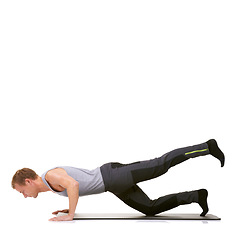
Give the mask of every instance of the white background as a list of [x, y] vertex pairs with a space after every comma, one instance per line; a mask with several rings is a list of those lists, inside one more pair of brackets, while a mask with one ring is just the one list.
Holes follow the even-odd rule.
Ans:
[[[201, 238], [239, 236], [237, 217], [239, 213], [239, 115], [240, 17], [239, 1], [60, 1], [22, 1], [2, 0], [0, 4], [0, 148], [1, 170], [1, 235], [10, 239], [32, 237], [36, 239], [51, 238], [64, 239], [68, 237], [94, 239], [153, 238]], [[51, 211], [68, 208], [68, 200], [51, 193], [43, 193], [36, 199], [25, 199], [10, 187], [11, 179], [16, 170], [25, 167], [32, 168], [39, 174], [54, 166], [67, 165], [92, 169], [110, 161], [118, 161], [124, 163], [154, 158], [176, 148], [203, 142], [215, 137], [226, 156], [226, 166], [222, 168], [217, 160], [210, 156], [194, 159], [177, 166], [160, 178], [140, 184], [146, 193], [152, 198], [171, 193], [202, 188], [208, 188], [210, 213], [220, 216], [223, 220], [219, 222], [188, 222], [88, 221], [65, 223], [51, 223], [47, 221], [51, 216]], [[77, 212], [135, 212], [109, 193], [85, 197], [79, 199]], [[201, 213], [197, 203], [172, 210], [172, 212]]]

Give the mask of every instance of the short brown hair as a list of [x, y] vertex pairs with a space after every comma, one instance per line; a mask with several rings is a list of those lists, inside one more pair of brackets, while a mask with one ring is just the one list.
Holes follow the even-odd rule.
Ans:
[[36, 172], [31, 169], [27, 168], [23, 168], [23, 169], [18, 170], [14, 175], [12, 179], [12, 188], [15, 189], [15, 184], [18, 184], [23, 186], [24, 184], [25, 186], [25, 179], [30, 179], [34, 180], [37, 179], [38, 175], [37, 176]]

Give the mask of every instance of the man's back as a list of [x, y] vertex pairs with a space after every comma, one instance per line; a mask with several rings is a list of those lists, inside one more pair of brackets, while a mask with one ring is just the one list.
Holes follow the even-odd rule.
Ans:
[[47, 174], [51, 171], [57, 171], [58, 169], [62, 169], [71, 177], [79, 183], [79, 196], [83, 196], [88, 195], [101, 193], [105, 192], [105, 187], [103, 181], [102, 175], [99, 167], [93, 170], [89, 170], [85, 169], [72, 167], [68, 166], [60, 166], [51, 169], [43, 173], [41, 177], [43, 181], [47, 186], [50, 189], [54, 192], [62, 196], [68, 196], [65, 188], [64, 190], [59, 192], [58, 189], [53, 188], [53, 186], [48, 183], [46, 179], [46, 174]]

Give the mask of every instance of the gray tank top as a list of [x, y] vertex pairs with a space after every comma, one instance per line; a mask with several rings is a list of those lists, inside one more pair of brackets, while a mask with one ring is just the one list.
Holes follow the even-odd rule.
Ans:
[[78, 182], [79, 182], [79, 196], [83, 196], [88, 195], [101, 193], [105, 192], [105, 188], [100, 168], [97, 168], [93, 170], [89, 170], [78, 168], [67, 166], [59, 166], [61, 167], [57, 167], [50, 169], [44, 173], [43, 173], [41, 177], [43, 181], [47, 186], [50, 189], [54, 192], [62, 196], [68, 196], [67, 194], [67, 190], [65, 189], [64, 191], [60, 192], [54, 191], [50, 186], [47, 181], [46, 182], [45, 176], [47, 173], [49, 171], [56, 168], [61, 168], [65, 170], [69, 176], [70, 176]]

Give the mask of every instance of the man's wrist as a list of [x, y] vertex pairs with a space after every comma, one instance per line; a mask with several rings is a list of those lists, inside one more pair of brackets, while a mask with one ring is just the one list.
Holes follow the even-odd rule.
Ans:
[[72, 217], [74, 217], [74, 213], [69, 213], [68, 215]]

